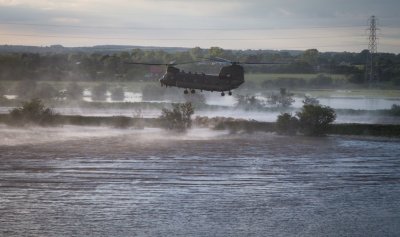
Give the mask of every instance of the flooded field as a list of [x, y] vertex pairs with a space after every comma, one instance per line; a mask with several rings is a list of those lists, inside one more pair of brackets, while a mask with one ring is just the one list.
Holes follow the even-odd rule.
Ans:
[[393, 139], [358, 137], [338, 137], [334, 136], [322, 138], [286, 137], [263, 133], [244, 135], [230, 135], [226, 132], [195, 129], [184, 135], [169, 134], [158, 129], [128, 130], [68, 126], [57, 128], [33, 128], [24, 130], [0, 126], [1, 135], [0, 142], [0, 236], [398, 236], [400, 232], [400, 140]]
[[[347, 114], [339, 113], [334, 123], [356, 123], [379, 124], [399, 124], [400, 120], [398, 116], [373, 114], [375, 110], [390, 110], [393, 104], [400, 105], [400, 99], [397, 97], [368, 97], [364, 96], [352, 97], [328, 97], [318, 98], [321, 105], [329, 106], [335, 109], [343, 109], [362, 110], [367, 111], [365, 114]], [[202, 95], [205, 95], [205, 102], [207, 105], [224, 106], [219, 109], [203, 109], [195, 110], [195, 116], [220, 117], [227, 117], [250, 120], [255, 120], [265, 122], [276, 122], [278, 115], [282, 113], [278, 111], [261, 111], [253, 109], [247, 110], [236, 107], [237, 99], [235, 96], [226, 96], [222, 97], [219, 93], [203, 92]], [[54, 107], [53, 109], [58, 113], [65, 115], [100, 116], [127, 116], [129, 117], [136, 116], [138, 111], [134, 109], [122, 109], [109, 107], [109, 108], [84, 108], [72, 105], [68, 107]], [[161, 101], [143, 100], [141, 93], [125, 92], [125, 98], [124, 102], [142, 102], [159, 104], [160, 103], [181, 102], [185, 101], [175, 101], [167, 100]], [[140, 115], [145, 118], [153, 118], [161, 116], [161, 109], [149, 108], [140, 110]], [[295, 101], [291, 107], [295, 111], [299, 111], [303, 105], [304, 97], [294, 97]], [[90, 91], [86, 90], [85, 91], [83, 100], [87, 102], [92, 101], [90, 95]], [[0, 114], [6, 114], [14, 107], [4, 107], [0, 106]], [[259, 93], [255, 93], [256, 97], [261, 101], [267, 102], [267, 98]], [[102, 102], [112, 103], [122, 101], [112, 101], [109, 92], [107, 100]]]

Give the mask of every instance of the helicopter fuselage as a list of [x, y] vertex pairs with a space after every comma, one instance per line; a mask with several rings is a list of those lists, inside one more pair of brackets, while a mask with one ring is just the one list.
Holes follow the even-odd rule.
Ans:
[[168, 67], [166, 72], [160, 80], [161, 86], [171, 87], [175, 87], [194, 90], [195, 89], [209, 91], [217, 91], [219, 92], [230, 91], [237, 88], [244, 83], [244, 71], [242, 66], [238, 65], [231, 65], [223, 67], [218, 75], [212, 75], [201, 73], [197, 73], [185, 72], [175, 67], [171, 66]]

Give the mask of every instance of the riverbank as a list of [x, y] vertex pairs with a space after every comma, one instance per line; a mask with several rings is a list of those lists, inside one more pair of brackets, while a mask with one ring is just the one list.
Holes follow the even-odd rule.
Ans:
[[[158, 118], [136, 118], [121, 116], [104, 117], [98, 116], [58, 115], [54, 124], [57, 126], [67, 125], [86, 126], [110, 126], [123, 129], [124, 128], [142, 128], [146, 127], [157, 128], [162, 128], [162, 121]], [[262, 122], [253, 120], [235, 119], [234, 118], [218, 117], [211, 118], [199, 116], [193, 119], [193, 125], [197, 127], [205, 127], [217, 130], [228, 130], [232, 133], [245, 132], [245, 133], [262, 132], [276, 132], [276, 127], [275, 122]], [[375, 136], [400, 137], [400, 125], [396, 124], [369, 124], [348, 123], [344, 124], [330, 124], [327, 134], [336, 135], [352, 135]], [[9, 114], [0, 114], [0, 123], [6, 124], [10, 121]]]

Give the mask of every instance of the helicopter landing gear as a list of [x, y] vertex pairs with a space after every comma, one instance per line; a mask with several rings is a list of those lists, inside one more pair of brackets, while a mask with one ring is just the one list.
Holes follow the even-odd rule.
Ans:
[[228, 93], [229, 96], [232, 96], [232, 92], [230, 90]]
[[221, 92], [221, 96], [225, 96], [225, 93], [223, 92]]
[[195, 90], [193, 88], [191, 91], [192, 94], [195, 94]]
[[184, 94], [188, 94], [189, 93], [187, 89], [185, 89], [184, 92]]

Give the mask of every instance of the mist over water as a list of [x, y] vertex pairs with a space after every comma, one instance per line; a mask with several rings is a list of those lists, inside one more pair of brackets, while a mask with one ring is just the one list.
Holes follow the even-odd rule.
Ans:
[[[399, 139], [338, 136], [331, 136], [319, 138], [279, 136], [271, 133], [231, 134], [227, 131], [218, 131], [202, 128], [195, 128], [182, 135], [155, 128], [135, 129], [117, 129], [105, 126], [91, 127], [84, 126], [32, 127], [17, 128], [0, 125], [0, 236], [252, 236], [398, 236], [400, 215], [400, 158]], [[208, 97], [207, 102], [215, 101], [226, 108], [210, 110], [196, 110], [195, 116], [228, 117], [266, 121], [275, 121], [280, 112], [248, 111], [234, 108], [231, 97], [222, 98]], [[96, 116], [134, 116], [136, 111], [128, 109], [91, 109], [72, 107], [54, 109], [61, 114]], [[336, 122], [399, 123], [398, 117], [339, 115]], [[327, 100], [320, 103], [335, 107], [348, 106], [358, 108], [384, 109], [388, 104], [383, 99], [364, 108], [357, 100]], [[141, 115], [146, 118], [158, 117], [161, 111], [157, 109], [144, 109]], [[11, 109], [3, 107], [0, 112]]]
[[[215, 117], [229, 117], [239, 119], [253, 120], [265, 122], [276, 122], [278, 115], [282, 114], [280, 112], [248, 110], [233, 108], [222, 108], [224, 109], [204, 110], [195, 110], [194, 116]], [[66, 115], [100, 116], [126, 116], [131, 117], [136, 115], [135, 110], [127, 109], [107, 109], [83, 108], [69, 107], [71, 108], [56, 108], [55, 111], [61, 114]], [[389, 124], [399, 124], [400, 120], [398, 116], [372, 115], [367, 114], [363, 115], [338, 114], [335, 123], [366, 123]], [[140, 111], [143, 118], [155, 118], [161, 116], [161, 110], [153, 109], [144, 109]], [[295, 114], [294, 110], [291, 114]]]
[[[235, 107], [237, 101], [234, 96], [226, 96], [222, 97], [219, 93], [204, 92], [206, 105], [223, 106], [219, 109], [195, 109], [195, 116], [220, 117], [228, 117], [240, 119], [263, 121], [264, 122], [275, 122], [278, 116], [281, 112], [249, 110], [240, 109]], [[318, 98], [321, 105], [329, 106], [335, 109], [347, 109], [369, 111], [390, 109], [393, 104], [400, 104], [400, 99], [396, 98], [389, 99], [384, 97], [380, 98], [375, 97], [371, 98], [358, 96], [358, 97], [329, 97]], [[55, 107], [54, 110], [63, 115], [103, 116], [126, 116], [131, 117], [137, 115], [137, 110], [133, 109], [103, 108], [82, 108], [77, 105], [72, 105], [68, 107]], [[360, 115], [356, 114], [344, 114], [338, 113], [335, 123], [366, 123], [389, 124], [400, 124], [400, 119], [396, 116], [365, 114]], [[157, 103], [184, 102], [182, 101], [173, 101], [169, 100], [161, 101], [143, 100], [141, 93], [126, 92], [124, 102], [148, 102]], [[149, 109], [140, 109], [140, 115], [145, 118], [155, 118], [161, 116], [161, 109]], [[303, 106], [302, 102], [304, 98], [298, 97], [294, 97], [295, 101], [290, 108], [294, 109], [293, 114]], [[85, 90], [83, 99], [88, 102], [92, 101], [90, 90]], [[4, 114], [10, 111], [13, 107], [0, 107], [0, 113]], [[266, 102], [267, 98], [258, 92], [254, 94], [258, 99]], [[112, 101], [108, 91], [108, 96], [105, 102], [122, 102], [120, 101]]]
[[0, 206], [0, 235], [11, 236], [222, 236], [380, 236], [396, 236], [400, 231], [398, 223], [400, 216], [400, 163], [399, 140], [343, 137], [308, 138], [304, 137], [286, 137], [263, 133], [231, 135], [224, 132], [216, 132], [205, 129], [195, 129], [184, 135], [178, 135], [155, 129], [133, 130], [121, 130], [109, 128], [64, 126], [66, 127], [35, 129], [23, 133], [21, 129], [0, 128], [9, 140], [2, 140], [0, 146]]
[[218, 137], [222, 139], [228, 139], [229, 131], [216, 131], [204, 128], [194, 128], [183, 134], [171, 132], [156, 128], [132, 129], [120, 129], [104, 126], [97, 126], [93, 127], [83, 126], [76, 126], [68, 125], [57, 127], [36, 127], [38, 126], [20, 128], [10, 127], [4, 125], [0, 125], [0, 130], [2, 135], [0, 138], [0, 146], [36, 145], [41, 144], [57, 142], [76, 141], [80, 140], [123, 137], [130, 138], [135, 142], [153, 142], [157, 140], [161, 142], [164, 140], [201, 140], [214, 139]]

